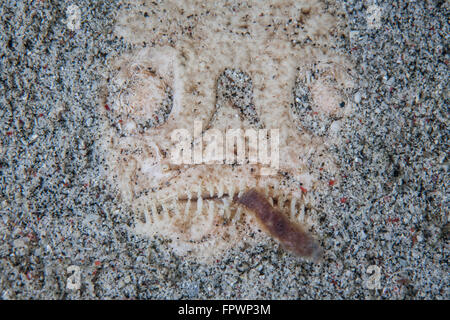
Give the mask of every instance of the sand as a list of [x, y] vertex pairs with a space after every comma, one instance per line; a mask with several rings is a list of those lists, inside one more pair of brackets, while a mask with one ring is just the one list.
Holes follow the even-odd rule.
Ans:
[[[98, 151], [100, 122], [99, 105], [104, 71], [111, 56], [127, 50], [127, 45], [112, 34], [112, 30], [119, 3], [103, 1], [74, 1], [70, 3], [43, 0], [39, 1], [8, 1], [0, 4], [0, 240], [0, 290], [2, 299], [200, 299], [223, 298], [278, 299], [449, 299], [448, 148], [448, 4], [444, 1], [413, 1], [401, 4], [390, 0], [371, 8], [372, 1], [338, 1], [346, 13], [350, 39], [342, 39], [342, 46], [354, 62], [358, 87], [353, 98], [357, 109], [339, 129], [345, 140], [332, 151], [339, 161], [341, 182], [316, 195], [321, 205], [314, 211], [322, 222], [315, 232], [325, 253], [323, 263], [315, 264], [295, 257], [285, 251], [274, 241], [229, 252], [212, 264], [203, 264], [180, 258], [170, 250], [167, 240], [136, 235], [131, 212], [118, 197], [117, 191], [103, 176], [105, 161]], [[66, 11], [71, 3], [79, 7], [81, 20], [80, 29], [67, 21]], [[74, 278], [68, 270], [72, 265], [79, 269], [80, 289], [67, 288]], [[377, 24], [377, 11], [381, 22]]]

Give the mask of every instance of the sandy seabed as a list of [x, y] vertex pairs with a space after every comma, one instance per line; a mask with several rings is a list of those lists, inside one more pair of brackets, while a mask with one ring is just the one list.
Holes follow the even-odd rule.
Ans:
[[[104, 75], [111, 59], [132, 48], [113, 33], [114, 23], [121, 6], [120, 2], [98, 1], [6, 1], [0, 5], [0, 289], [2, 299], [107, 299], [111, 298], [172, 299], [244, 298], [259, 299], [449, 299], [448, 148], [448, 1], [384, 2], [378, 5], [381, 25], [372, 25], [373, 9], [370, 1], [336, 1], [345, 14], [349, 37], [341, 39], [339, 45], [355, 66], [355, 92], [351, 98], [356, 108], [339, 129], [344, 141], [329, 150], [339, 162], [339, 184], [332, 183], [334, 177], [322, 176], [327, 185], [323, 192], [314, 196], [321, 206], [308, 208], [320, 221], [314, 232], [324, 251], [323, 263], [315, 264], [289, 254], [273, 240], [229, 251], [213, 263], [205, 264], [182, 258], [172, 252], [167, 239], [147, 237], [135, 234], [133, 212], [121, 200], [116, 188], [104, 176], [106, 161], [99, 149], [102, 114], [99, 110], [105, 81]], [[66, 13], [71, 3], [80, 9], [81, 28], [69, 28]], [[67, 269], [74, 265], [79, 272], [80, 288], [75, 290], [67, 287], [73, 276]], [[321, 133], [320, 123], [311, 116], [307, 126]]]

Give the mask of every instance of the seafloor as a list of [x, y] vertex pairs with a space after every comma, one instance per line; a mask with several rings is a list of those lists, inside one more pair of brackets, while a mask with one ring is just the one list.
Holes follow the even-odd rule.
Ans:
[[[347, 14], [352, 37], [343, 44], [356, 65], [358, 91], [354, 97], [357, 109], [342, 128], [346, 143], [333, 150], [341, 169], [342, 182], [321, 195], [323, 218], [317, 235], [326, 254], [321, 264], [306, 262], [285, 252], [274, 241], [239, 251], [232, 251], [212, 264], [201, 264], [182, 259], [172, 254], [163, 239], [149, 239], [133, 234], [133, 217], [118, 199], [115, 190], [101, 175], [104, 160], [97, 150], [100, 122], [98, 111], [99, 92], [106, 60], [114, 52], [124, 51], [126, 47], [111, 31], [119, 4], [107, 1], [72, 1], [81, 9], [82, 23], [80, 30], [70, 31], [66, 23], [66, 9], [71, 3], [53, 0], [9, 1], [0, 3], [0, 288], [2, 299], [54, 299], [123, 298], [180, 299], [231, 298], [276, 299], [449, 299], [448, 160], [448, 122], [449, 6], [447, 1], [379, 1], [382, 25], [375, 28], [367, 26], [367, 8], [374, 1], [340, 1]], [[67, 289], [69, 266], [80, 267], [80, 290]]]

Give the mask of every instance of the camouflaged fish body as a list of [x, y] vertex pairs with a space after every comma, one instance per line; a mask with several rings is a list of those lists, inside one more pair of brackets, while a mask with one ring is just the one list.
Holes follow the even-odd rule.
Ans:
[[[172, 239], [172, 246], [180, 255], [190, 252], [199, 257], [210, 257], [243, 242], [257, 242], [264, 238], [253, 236], [261, 226], [249, 209], [237, 203], [236, 198], [251, 190], [260, 190], [270, 204], [295, 224], [306, 220], [302, 213], [305, 189], [311, 192], [319, 185], [318, 168], [333, 174], [338, 170], [326, 148], [337, 138], [329, 133], [317, 135], [302, 124], [302, 114], [308, 112], [335, 119], [344, 118], [350, 111], [344, 92], [352, 86], [348, 61], [334, 50], [334, 36], [338, 35], [341, 21], [326, 11], [321, 3], [314, 1], [288, 1], [246, 2], [247, 5], [225, 1], [204, 4], [200, 1], [169, 1], [157, 5], [145, 1], [137, 6], [131, 4], [119, 15], [116, 33], [135, 46], [133, 51], [117, 59], [111, 69], [113, 77], [108, 87], [108, 103], [111, 109], [106, 115], [104, 132], [110, 179], [118, 188], [123, 199], [136, 213], [136, 230], [146, 235], [159, 235]], [[214, 130], [225, 133], [230, 129], [279, 129], [279, 168], [270, 175], [260, 174], [268, 166], [258, 163], [201, 163], [174, 165], [170, 160], [170, 153], [175, 143], [171, 137], [175, 129], [185, 129], [192, 133], [196, 121], [202, 123], [202, 137]], [[314, 216], [306, 225], [314, 226]], [[202, 150], [208, 147], [203, 140]], [[226, 85], [240, 89], [234, 91]]]

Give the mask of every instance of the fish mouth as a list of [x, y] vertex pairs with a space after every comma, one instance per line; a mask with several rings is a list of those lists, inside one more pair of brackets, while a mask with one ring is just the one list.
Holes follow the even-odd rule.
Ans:
[[[219, 195], [215, 195], [209, 196], [211, 195], [203, 196], [201, 197], [201, 201], [218, 201], [216, 202], [225, 201], [229, 201], [234, 204], [236, 205], [243, 194], [245, 194], [251, 190], [253, 189], [248, 189], [243, 192], [241, 192], [238, 194], [231, 195], [226, 193], [220, 196]], [[283, 201], [283, 207], [287, 204], [291, 203], [292, 199], [284, 199], [282, 200], [278, 197], [267, 197], [268, 200], [271, 205], [275, 207], [280, 203], [278, 202]], [[182, 198], [178, 198], [178, 201], [181, 202], [185, 203], [190, 202], [196, 202], [200, 201], [200, 197], [193, 197], [189, 199], [189, 198], [184, 197]]]
[[[257, 223], [259, 229], [280, 243], [283, 248], [297, 256], [307, 258], [315, 262], [319, 261], [322, 255], [322, 249], [316, 240], [299, 222], [297, 215], [302, 201], [297, 201], [296, 197], [277, 196], [272, 194], [267, 190], [256, 188], [246, 188], [236, 193], [202, 194], [180, 197], [172, 201], [173, 207], [162, 204], [155, 206], [154, 213], [160, 216], [171, 217], [174, 224], [178, 225], [182, 233], [189, 233], [190, 228], [196, 228], [209, 225], [210, 231], [206, 233], [208, 237], [212, 237], [219, 227], [230, 226], [235, 227], [244, 222], [243, 213], [255, 218], [252, 223]], [[177, 210], [173, 210], [176, 206]]]
[[[172, 208], [174, 203], [179, 204], [184, 206], [188, 205], [196, 207], [200, 207], [205, 204], [214, 202], [215, 203], [227, 207], [231, 210], [237, 210], [239, 207], [239, 200], [242, 196], [251, 191], [257, 189], [253, 188], [247, 188], [235, 193], [221, 193], [205, 194], [189, 196], [183, 195], [174, 197], [162, 201], [158, 201], [158, 205], [162, 208], [164, 204], [172, 203]], [[283, 193], [275, 193], [267, 189], [258, 189], [261, 194], [271, 206], [276, 208], [286, 214], [291, 218], [295, 219], [301, 209], [302, 202], [301, 198], [290, 196]], [[169, 208], [170, 206], [165, 205]]]

